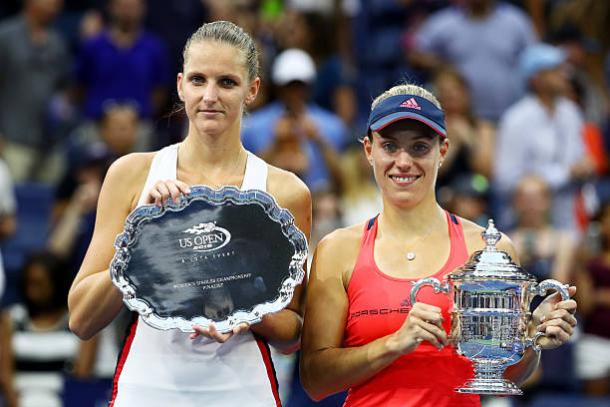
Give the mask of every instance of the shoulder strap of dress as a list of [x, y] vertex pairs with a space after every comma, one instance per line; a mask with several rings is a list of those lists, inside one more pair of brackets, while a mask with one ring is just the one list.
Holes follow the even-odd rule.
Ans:
[[138, 206], [144, 205], [146, 196], [151, 187], [160, 179], [176, 179], [177, 154], [178, 150], [178, 144], [173, 144], [158, 151], [153, 158], [146, 181], [138, 202]]
[[263, 191], [267, 190], [267, 186], [268, 166], [266, 162], [252, 153], [248, 152], [248, 155], [245, 173], [241, 188], [242, 190], [255, 189]]

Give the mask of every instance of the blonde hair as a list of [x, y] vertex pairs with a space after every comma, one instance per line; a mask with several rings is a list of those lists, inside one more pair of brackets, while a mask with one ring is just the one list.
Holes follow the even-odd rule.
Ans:
[[205, 41], [216, 41], [233, 46], [239, 50], [244, 57], [245, 65], [248, 72], [248, 79], [252, 82], [259, 74], [259, 55], [254, 41], [249, 34], [245, 32], [242, 28], [228, 21], [217, 21], [204, 24], [189, 37], [185, 45], [183, 52], [184, 65], [188, 62], [189, 50], [192, 44]]
[[395, 86], [387, 90], [378, 96], [374, 99], [371, 105], [371, 110], [373, 110], [378, 104], [392, 96], [403, 95], [411, 95], [418, 96], [427, 100], [433, 104], [440, 109], [442, 109], [441, 105], [437, 98], [430, 92], [422, 87], [412, 84], [408, 83], [404, 83]]

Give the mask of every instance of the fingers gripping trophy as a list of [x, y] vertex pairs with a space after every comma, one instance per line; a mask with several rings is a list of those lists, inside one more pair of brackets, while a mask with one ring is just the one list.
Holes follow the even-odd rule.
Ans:
[[514, 263], [506, 252], [498, 250], [496, 246], [502, 235], [495, 227], [491, 219], [482, 235], [487, 247], [474, 253], [466, 264], [449, 274], [446, 281], [442, 282], [435, 278], [423, 278], [414, 283], [411, 293], [411, 303], [415, 304], [418, 291], [424, 286], [431, 285], [437, 293], [446, 293], [453, 299], [452, 320], [450, 338], [459, 354], [471, 360], [474, 365], [475, 377], [455, 390], [461, 393], [500, 395], [519, 395], [524, 394], [517, 385], [503, 377], [505, 369], [521, 360], [527, 347], [531, 347], [537, 352], [542, 351], [537, 341], [546, 334], [540, 331], [529, 337], [527, 328], [532, 316], [530, 310], [530, 303], [535, 296], [546, 294], [548, 290], [554, 289], [560, 294], [563, 301], [569, 299], [568, 286], [550, 278], [537, 284], [535, 277]]

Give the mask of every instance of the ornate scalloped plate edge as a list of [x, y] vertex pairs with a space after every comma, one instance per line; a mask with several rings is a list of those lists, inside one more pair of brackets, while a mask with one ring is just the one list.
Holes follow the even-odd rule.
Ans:
[[[267, 314], [277, 312], [285, 308], [291, 300], [296, 286], [302, 283], [305, 274], [303, 267], [308, 254], [307, 240], [303, 232], [295, 225], [294, 218], [288, 210], [279, 206], [273, 196], [261, 190], [242, 190], [231, 186], [215, 189], [204, 186], [192, 186], [190, 194], [177, 203], [170, 200], [161, 208], [153, 204], [139, 206], [130, 213], [125, 221], [124, 231], [117, 236], [114, 243], [115, 253], [109, 267], [111, 279], [123, 294], [123, 301], [130, 310], [138, 312], [144, 321], [152, 327], [162, 330], [178, 329], [184, 332], [194, 332], [192, 325], [208, 326], [213, 323], [218, 331], [222, 333], [230, 332], [235, 326], [241, 323], [253, 324], [261, 321], [262, 317]], [[144, 223], [163, 216], [166, 211], [180, 211], [192, 202], [202, 200], [213, 205], [220, 205], [228, 201], [236, 205], [257, 204], [262, 207], [270, 219], [280, 224], [283, 233], [296, 249], [289, 266], [289, 275], [283, 282], [278, 297], [273, 301], [257, 305], [251, 310], [236, 310], [224, 320], [215, 322], [203, 316], [197, 317], [190, 320], [178, 317], [170, 317], [164, 318], [157, 315], [146, 301], [137, 298], [136, 289], [124, 276], [130, 257], [130, 249], [137, 243], [138, 233]]]

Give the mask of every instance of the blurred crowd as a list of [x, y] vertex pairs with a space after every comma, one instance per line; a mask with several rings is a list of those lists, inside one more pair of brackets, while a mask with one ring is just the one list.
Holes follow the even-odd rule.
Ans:
[[[228, 20], [241, 26], [258, 40], [263, 75], [260, 95], [245, 117], [242, 138], [245, 147], [270, 163], [298, 174], [312, 190], [314, 210], [311, 247], [329, 231], [373, 217], [382, 205], [360, 143], [373, 96], [402, 81], [423, 84], [435, 93], [445, 110], [450, 149], [439, 175], [438, 197], [446, 209], [484, 225], [490, 216], [513, 239], [524, 267], [539, 279], [553, 278], [578, 285], [580, 331], [571, 345], [544, 353], [541, 366], [526, 386], [526, 397], [506, 403], [522, 406], [563, 405], [610, 400], [610, 256], [610, 187], [608, 156], [610, 140], [610, 2], [597, 0], [114, 0], [3, 0], [0, 4], [0, 235], [4, 267], [0, 271], [0, 406], [84, 406], [105, 405], [124, 328], [121, 318], [91, 341], [81, 342], [68, 331], [66, 293], [83, 257], [93, 230], [97, 199], [107, 167], [118, 157], [132, 152], [151, 151], [182, 140], [187, 122], [175, 90], [175, 79], [182, 66], [182, 51], [186, 38], [205, 21]], [[294, 359], [277, 359], [285, 406], [311, 405], [293, 374]], [[337, 396], [320, 404], [340, 405]]]

